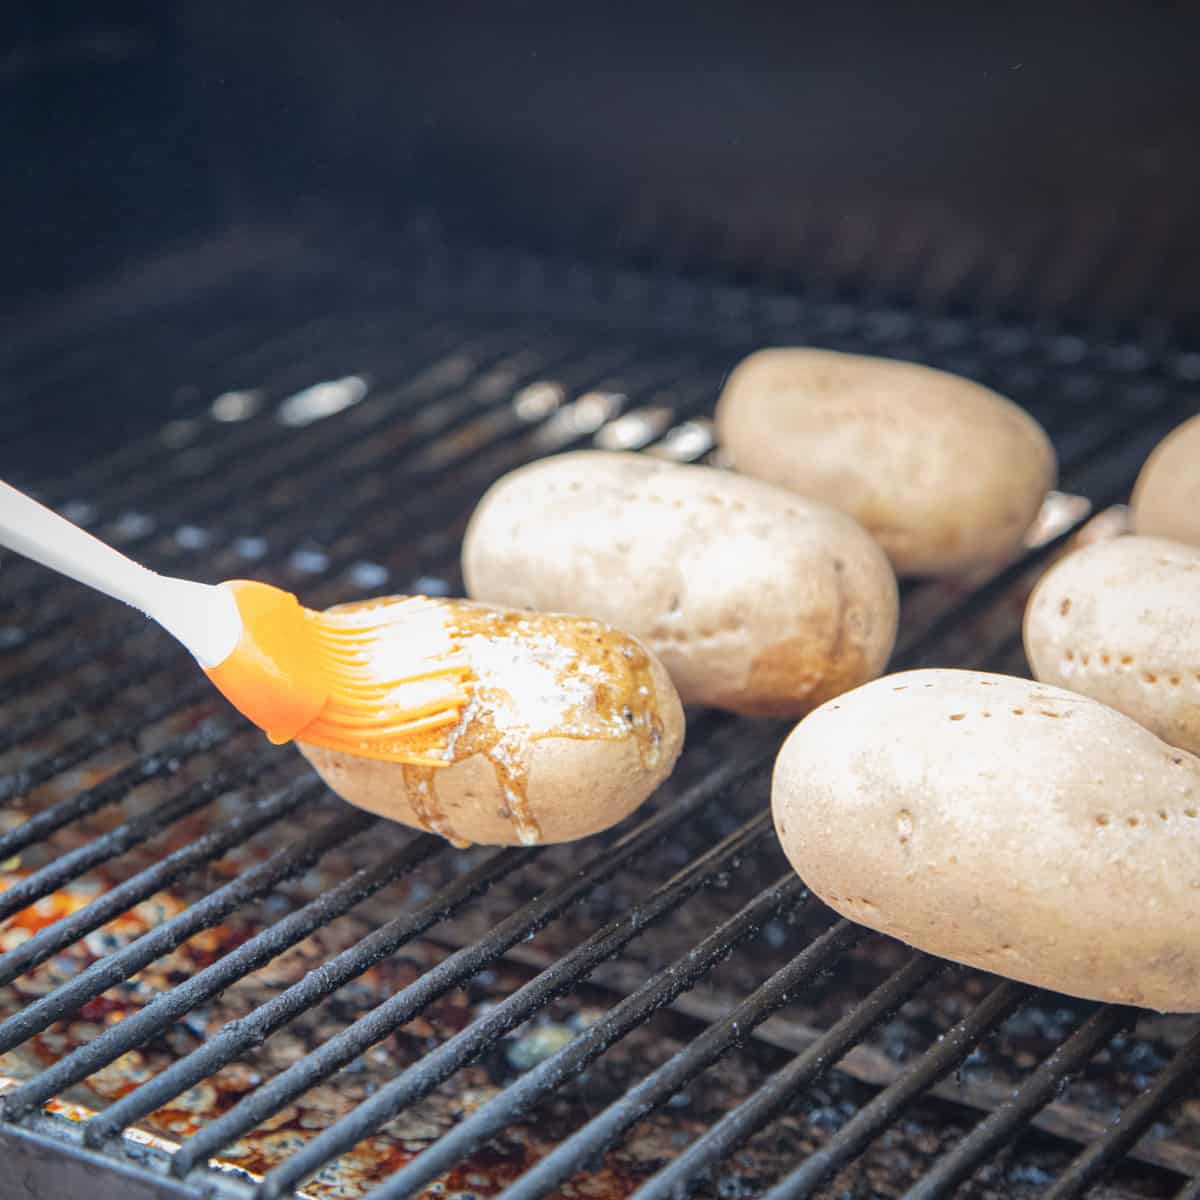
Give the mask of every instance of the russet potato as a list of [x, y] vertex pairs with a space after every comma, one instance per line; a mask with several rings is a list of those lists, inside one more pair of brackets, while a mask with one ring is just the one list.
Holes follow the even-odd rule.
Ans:
[[886, 665], [895, 639], [898, 606], [896, 580], [883, 552], [857, 523], [840, 513], [756, 480], [703, 466], [680, 465], [637, 454], [584, 450], [535, 462], [504, 477], [487, 492], [473, 515], [465, 535], [462, 562], [467, 591], [475, 599], [529, 609], [575, 612], [612, 623], [639, 638], [663, 661], [685, 703], [711, 705], [750, 715], [796, 716], [878, 674]]
[[773, 816], [780, 841], [796, 872], [821, 899], [844, 916], [937, 955], [1070, 995], [1167, 1011], [1200, 1012], [1200, 759], [1165, 743], [1125, 715], [1084, 696], [1026, 680], [971, 671], [921, 670], [886, 676], [824, 705], [798, 724], [777, 756], [772, 789]]
[[802, 348], [761, 350], [742, 361], [727, 378], [716, 410], [717, 437], [738, 471], [850, 514], [878, 540], [901, 576], [941, 576], [997, 564], [1016, 554], [1057, 474], [1056, 457], [1047, 435], [1031, 416], [1009, 400], [970, 380], [913, 363]]

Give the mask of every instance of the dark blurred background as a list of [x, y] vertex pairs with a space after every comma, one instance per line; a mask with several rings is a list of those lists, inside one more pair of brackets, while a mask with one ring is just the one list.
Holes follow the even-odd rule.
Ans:
[[0, 309], [11, 333], [82, 304], [111, 304], [132, 286], [191, 287], [238, 271], [283, 272], [301, 255], [385, 257], [390, 234], [415, 225], [455, 239], [755, 281], [1072, 322], [1166, 328], [1187, 339], [1200, 327], [1195, 277], [1200, 263], [1200, 5], [1022, 2], [1008, 7], [854, 1], [843, 5], [470, 3], [200, 2], [11, 0], [0, 8], [0, 134], [3, 138]]

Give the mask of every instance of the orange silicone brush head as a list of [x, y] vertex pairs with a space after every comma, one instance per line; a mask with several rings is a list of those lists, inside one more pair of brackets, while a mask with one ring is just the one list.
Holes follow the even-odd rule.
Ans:
[[409, 597], [341, 612], [319, 613], [303, 608], [292, 594], [258, 582], [234, 581], [221, 585], [233, 593], [242, 621], [242, 636], [232, 655], [206, 672], [229, 701], [277, 743], [294, 740], [364, 757], [423, 766], [448, 766], [447, 742], [470, 698], [471, 672], [437, 606], [421, 597]]

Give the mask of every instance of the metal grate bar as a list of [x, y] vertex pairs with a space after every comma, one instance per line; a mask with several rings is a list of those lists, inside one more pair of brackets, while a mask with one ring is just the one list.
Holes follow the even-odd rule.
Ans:
[[173, 1157], [172, 1172], [179, 1177], [186, 1174], [217, 1151], [274, 1114], [320, 1080], [326, 1078], [423, 1009], [437, 997], [487, 966], [512, 946], [534, 934], [699, 809], [727, 792], [751, 771], [767, 767], [772, 755], [761, 751], [752, 757], [727, 762], [672, 801], [670, 806], [641, 823], [589, 859], [585, 865], [493, 927], [486, 936], [450, 956], [321, 1047], [280, 1074], [189, 1139]]
[[278, 762], [278, 756], [274, 755], [269, 759], [255, 759], [241, 765], [238, 769], [222, 768], [174, 796], [84, 844], [59, 856], [0, 893], [0, 922], [5, 920], [99, 864], [110, 860], [160, 833], [176, 821], [204, 806], [237, 784], [250, 782], [272, 762]]
[[5, 985], [53, 955], [205, 863], [215, 860], [233, 847], [241, 844], [263, 828], [287, 815], [312, 796], [292, 788], [255, 801], [224, 824], [105, 892], [80, 909], [42, 929], [0, 958], [0, 986]]
[[844, 1053], [899, 1008], [946, 964], [922, 954], [914, 954], [903, 967], [896, 971], [801, 1054], [767, 1080], [753, 1096], [725, 1116], [636, 1192], [636, 1200], [678, 1200], [694, 1189], [697, 1174], [728, 1155], [786, 1107], [801, 1090], [837, 1063]]
[[1105, 1005], [1097, 1010], [1027, 1078], [1015, 1092], [1010, 1102], [994, 1111], [933, 1165], [929, 1171], [906, 1195], [906, 1200], [929, 1200], [948, 1195], [1005, 1142], [1011, 1140], [1033, 1115], [1053, 1099], [1069, 1075], [1079, 1070], [1099, 1049], [1133, 1019], [1129, 1009]]
[[[572, 1041], [474, 1112], [373, 1192], [370, 1200], [389, 1200], [413, 1194], [533, 1108], [538, 1102], [573, 1078], [620, 1039], [697, 982], [731, 947], [756, 931], [770, 914], [808, 898], [802, 883], [791, 873], [754, 898], [683, 957], [658, 972]], [[719, 1036], [709, 1030], [672, 1061], [684, 1059], [686, 1066], [658, 1102], [700, 1071], [787, 1000], [788, 993], [810, 981], [835, 957], [862, 939], [866, 931], [841, 921], [812, 941], [798, 956], [722, 1022]], [[636, 1113], [623, 1123], [604, 1125], [605, 1139], [570, 1137], [504, 1194], [508, 1196], [545, 1196], [656, 1105], [647, 1096], [646, 1081], [605, 1112]], [[668, 1070], [664, 1066], [651, 1077], [660, 1085]], [[586, 1127], [594, 1132], [598, 1118]]]
[[[136, 718], [110, 728], [83, 735], [61, 750], [0, 778], [0, 804], [17, 798], [102, 751], [123, 743], [134, 743], [139, 733], [203, 698], [211, 686], [202, 675], [169, 699], [150, 705]], [[119, 779], [126, 791], [136, 779], [147, 779], [164, 772], [170, 757], [179, 758], [215, 746], [232, 734], [232, 728], [222, 728], [218, 734], [216, 726], [207, 724], [178, 740], [179, 752], [171, 756], [162, 756], [160, 761], [145, 759], [105, 783], [115, 783]], [[4, 837], [13, 839], [22, 833], [19, 827]]]
[[[0, 754], [33, 740], [71, 718], [100, 706], [108, 699], [146, 676], [145, 662], [135, 660], [106, 672], [105, 682], [74, 690], [70, 696], [0, 730]], [[21, 695], [38, 687], [51, 685], [58, 674], [49, 677], [43, 669], [35, 668], [5, 682], [4, 691], [10, 695]], [[92, 663], [119, 641], [113, 638], [109, 646], [77, 640], [68, 669]], [[118, 640], [128, 649], [132, 643], [125, 639]], [[160, 644], [156, 636], [151, 634], [154, 644]]]
[[280, 920], [179, 985], [157, 997], [152, 1004], [126, 1017], [10, 1094], [14, 1112], [22, 1115], [104, 1067], [128, 1050], [159, 1034], [191, 1009], [290, 948], [315, 929], [329, 923], [444, 848], [435, 837], [418, 836], [385, 862], [358, 870], [340, 884]]
[[[71, 822], [121, 800], [137, 785], [173, 772], [173, 765], [210, 750], [228, 739], [236, 731], [213, 721], [206, 722], [92, 787], [35, 813], [20, 825], [0, 836], [0, 861], [5, 860]], [[0, 779], [0, 803], [11, 801], [96, 753], [124, 741], [129, 741], [145, 727], [185, 707], [193, 700], [176, 701], [154, 706], [149, 720], [126, 723], [116, 729], [82, 738], [64, 751]]]
[[[202, 929], [210, 927], [235, 909], [310, 866], [325, 852], [374, 822], [364, 814], [356, 811], [346, 814], [225, 885], [119, 951], [105, 957], [51, 993], [34, 1002], [0, 1024], [0, 1052], [7, 1051], [174, 948]], [[288, 794], [299, 793], [302, 802], [322, 793], [324, 786], [312, 779], [302, 779], [284, 791]]]
[[1200, 1200], [1200, 1176], [1192, 1180], [1181, 1189], [1172, 1200]]
[[[628, 912], [606, 924], [487, 1013], [437, 1047], [313, 1139], [268, 1174], [259, 1190], [260, 1200], [277, 1200], [303, 1179], [371, 1135], [399, 1113], [424, 1097], [505, 1034], [582, 980], [600, 963], [614, 956], [646, 928], [669, 914], [769, 831], [769, 814], [762, 813], [688, 864]], [[463, 1141], [451, 1135], [435, 1150], [426, 1151], [409, 1166], [422, 1183], [441, 1175], [440, 1161], [452, 1164], [458, 1158], [452, 1148]], [[792, 877], [750, 906], [759, 923], [769, 917], [779, 906], [802, 895], [804, 887]], [[751, 930], [750, 917], [746, 916], [719, 931], [724, 951]], [[679, 976], [677, 995], [697, 973]], [[710, 966], [717, 952], [706, 942]], [[448, 1159], [445, 1147], [448, 1141], [451, 1151]], [[409, 1178], [407, 1167], [400, 1175]]]
[[118, 1135], [127, 1126], [158, 1109], [196, 1083], [215, 1074], [242, 1053], [261, 1043], [271, 1032], [313, 1006], [364, 971], [483, 893], [488, 887], [528, 861], [528, 857], [515, 849], [495, 850], [470, 871], [443, 888], [421, 906], [390, 921], [372, 933], [243, 1018], [231, 1022], [195, 1050], [88, 1121], [84, 1134], [85, 1143], [93, 1146]]
[[[245, 452], [259, 469], [239, 470], [241, 456], [236, 445], [220, 445], [222, 471], [218, 477], [201, 486], [188, 486], [184, 500], [154, 512], [154, 529], [122, 542], [123, 551], [132, 553], [138, 545], [160, 538], [170, 516], [193, 524], [217, 511], [236, 512], [238, 498], [259, 494], [290, 478], [303, 477], [311, 490], [322, 478], [304, 469], [315, 464], [324, 466], [329, 488], [355, 479], [364, 467], [352, 455], [348, 463], [339, 452], [354, 445], [370, 445], [369, 436], [397, 420], [409, 406], [397, 410], [394, 393], [391, 404], [381, 410], [379, 404], [352, 410], [330, 428], [324, 421], [291, 433], [271, 455], [254, 454], [256, 442]], [[459, 404], [441, 403], [435, 410], [439, 419], [410, 440], [409, 448], [418, 449], [458, 420], [463, 420], [490, 402], [487, 396], [479, 396], [475, 390], [495, 366], [495, 361], [478, 365], [473, 386], [459, 388], [460, 380], [452, 381], [447, 389], [434, 388], [432, 396], [420, 377], [399, 389], [400, 397], [414, 404], [435, 402], [441, 390], [456, 389], [464, 394]], [[62, 581], [47, 572], [30, 570], [28, 587], [5, 596], [5, 600], [33, 605], [48, 593], [62, 586]], [[86, 606], [76, 601], [53, 611], [29, 630], [26, 645]], [[527, 349], [499, 356], [500, 363], [530, 358], [533, 352]], [[179, 496], [179, 478], [173, 474], [168, 479], [174, 495]], [[278, 434], [279, 427], [271, 422], [264, 441]], [[196, 454], [196, 443], [187, 443], [183, 453]], [[230, 494], [230, 479], [237, 480], [237, 492]], [[261, 422], [250, 425], [250, 432], [259, 431]], [[184, 557], [177, 545], [173, 558]], [[376, 460], [386, 459], [386, 452], [375, 455]], [[386, 389], [377, 399], [387, 396]]]
[[[306, 471], [316, 463], [338, 478], [347, 478], [347, 471], [338, 469], [340, 454], [408, 414], [418, 405], [435, 403], [451, 391], [464, 390], [464, 402], [449, 409], [431, 429], [421, 431], [420, 441], [432, 439], [444, 426], [489, 402], [460, 378], [429, 378], [419, 365], [412, 376], [393, 386], [381, 386], [361, 405], [334, 422], [320, 421], [301, 429], [284, 431], [269, 411], [232, 431], [214, 421], [211, 426], [225, 434], [188, 440], [174, 459], [206, 450], [208, 441], [214, 442], [211, 452], [220, 454], [221, 471], [218, 477], [190, 487], [181, 498], [175, 473], [156, 472], [153, 486], [104, 496], [109, 510], [135, 502], [142, 507], [164, 493], [175, 500], [154, 510], [155, 528], [123, 542], [126, 551], [155, 538], [172, 519], [194, 523], [216, 512], [230, 512], [230, 480], [236, 480], [238, 496], [250, 496], [289, 478], [313, 479]], [[513, 351], [510, 338], [473, 366], [476, 382], [487, 379], [488, 372], [507, 362], [518, 363], [536, 353], [530, 347]], [[544, 342], [537, 353], [553, 361], [564, 353], [557, 348], [552, 355]], [[464, 355], [477, 347], [458, 344], [458, 353]], [[148, 439], [158, 442], [158, 453], [162, 453], [161, 432]], [[450, 345], [440, 347], [433, 359], [444, 356]]]
[[911, 1100], [947, 1074], [966, 1057], [981, 1038], [1004, 1021], [1029, 993], [1028, 987], [1005, 981], [996, 986], [987, 997], [922, 1055], [903, 1075], [866, 1105], [823, 1146], [807, 1158], [804, 1163], [768, 1192], [765, 1200], [790, 1200], [809, 1195], [828, 1177], [863, 1149], [881, 1129], [892, 1123]]
[[[306, 461], [321, 461], [331, 467], [338, 462], [337, 453], [323, 454], [325, 448], [348, 446], [374, 428], [395, 420], [418, 404], [433, 402], [464, 383], [460, 374], [431, 378], [425, 363], [414, 376], [393, 388], [381, 387], [373, 397], [332, 424], [321, 420], [303, 429], [284, 431], [270, 412], [233, 427], [214, 421], [207, 425], [207, 436], [190, 437], [174, 450], [164, 447], [161, 429], [143, 439], [152, 453], [166, 460], [166, 469], [154, 472], [152, 487], [135, 493], [140, 506], [165, 491], [176, 502], [154, 512], [154, 528], [124, 540], [121, 547], [130, 553], [141, 544], [160, 538], [171, 514], [194, 524], [201, 515], [215, 511], [238, 512], [236, 504], [230, 508], [230, 479], [237, 481], [236, 497], [252, 496], [275, 483], [296, 476]], [[31, 602], [62, 583], [27, 565], [17, 577], [23, 589], [6, 588], [5, 600]], [[198, 483], [189, 475], [181, 478], [188, 485], [180, 497], [181, 473], [178, 466], [187, 457], [202, 453], [214, 456], [219, 452], [222, 470], [218, 478]], [[105, 496], [109, 510], [125, 507], [134, 495]], [[274, 439], [281, 439], [271, 454], [262, 454], [260, 445]], [[251, 458], [251, 470], [228, 470], [241, 467], [245, 457]], [[503, 343], [494, 352], [499, 357], [509, 344]], [[101, 525], [98, 532], [104, 533], [109, 526]], [[491, 364], [486, 359], [481, 369]]]
[[1197, 1032], [1175, 1055], [1147, 1090], [1137, 1097], [1122, 1113], [1116, 1124], [1086, 1147], [1067, 1167], [1046, 1194], [1045, 1200], [1068, 1200], [1079, 1196], [1121, 1156], [1133, 1147], [1158, 1116], [1190, 1084], [1195, 1083], [1200, 1066], [1200, 1032]]
[[[224, 382], [241, 374], [261, 379], [265, 370], [274, 377], [253, 390], [284, 395], [303, 388], [305, 378], [313, 382], [353, 357], [355, 344], [361, 351], [378, 350], [380, 340], [377, 334], [366, 334], [348, 343], [343, 332], [339, 337], [337, 352], [319, 357], [296, 357], [288, 352], [289, 335], [276, 339], [277, 346], [270, 345], [240, 359], [225, 359], [221, 365]], [[126, 481], [158, 466], [164, 451], [159, 430], [134, 440], [103, 462], [76, 472], [50, 490], [50, 495], [60, 503], [99, 489], [112, 492], [118, 501], [136, 494], [141, 482], [135, 481], [131, 487], [112, 487], [114, 481]], [[442, 340], [449, 348], [463, 340], [460, 332], [443, 323], [435, 322], [405, 333], [411, 342]], [[221, 383], [212, 383], [212, 387], [227, 390]], [[191, 446], [202, 446], [204, 441], [195, 441]]]
[[[818, 936], [774, 975], [674, 1056], [552, 1150], [503, 1193], [505, 1200], [536, 1200], [547, 1195], [612, 1146], [625, 1132], [640, 1122], [791, 999], [797, 989], [812, 983], [834, 957], [845, 953], [867, 935], [867, 930], [842, 919]], [[475, 1112], [453, 1132], [456, 1137], [511, 1095], [514, 1112], [524, 1112], [576, 1070], [576, 1054], [589, 1053], [580, 1066], [592, 1061], [591, 1046], [576, 1048], [583, 1035], [526, 1074], [497, 1098]], [[644, 993], [661, 985], [662, 972], [586, 1031], [586, 1037], [602, 1041], [605, 1049], [614, 1039], [612, 1028], [620, 1028], [623, 1012]], [[925, 960], [931, 973], [934, 968], [933, 960]]]

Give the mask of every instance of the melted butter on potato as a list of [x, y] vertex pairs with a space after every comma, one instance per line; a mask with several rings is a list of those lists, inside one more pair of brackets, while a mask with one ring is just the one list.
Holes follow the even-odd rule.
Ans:
[[[453, 600], [437, 600], [451, 642], [471, 666], [470, 700], [447, 740], [448, 767], [417, 766], [376, 761], [305, 745], [299, 747], [330, 786], [351, 803], [446, 837], [455, 843], [522, 844], [570, 840], [610, 826], [638, 806], [669, 773], [682, 747], [684, 715], [664, 669], [634, 638], [597, 621], [562, 615], [513, 611]], [[387, 600], [338, 608], [341, 612], [376, 608]]]
[[1165, 743], [1121, 713], [1086, 697], [1028, 680], [971, 671], [922, 670], [886, 676], [824, 705], [795, 727], [779, 754], [773, 776], [772, 807], [778, 837], [796, 872], [820, 898], [842, 915], [934, 954], [1067, 994], [1170, 1011], [1200, 1011], [1200, 759]]
[[1176, 428], [1152, 451], [1138, 476], [1131, 499], [1132, 519], [1135, 533], [1156, 536], [1200, 546], [1200, 417], [1194, 417]]
[[795, 716], [877, 674], [885, 666], [895, 639], [898, 606], [896, 580], [884, 553], [861, 527], [843, 514], [755, 480], [701, 466], [683, 466], [628, 452], [583, 451], [555, 456], [518, 469], [492, 485], [473, 515], [463, 542], [463, 570], [468, 592], [477, 599], [531, 609], [575, 612], [618, 625], [644, 641], [663, 662], [685, 702], [715, 706], [750, 715]]
[[1030, 415], [1007, 399], [969, 380], [917, 364], [821, 350], [764, 349], [743, 360], [728, 376], [715, 413], [718, 440], [737, 470], [850, 514], [878, 539], [900, 575], [954, 574], [1003, 562], [1017, 552], [1056, 476], [1056, 457], [1047, 435]]
[[1081, 692], [1126, 714], [1172, 744], [1200, 753], [1200, 549], [1161, 538], [1126, 536], [1084, 547], [1061, 560], [1042, 577], [1030, 598], [1024, 620], [1024, 647], [1033, 672], [1039, 680]]

